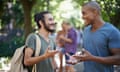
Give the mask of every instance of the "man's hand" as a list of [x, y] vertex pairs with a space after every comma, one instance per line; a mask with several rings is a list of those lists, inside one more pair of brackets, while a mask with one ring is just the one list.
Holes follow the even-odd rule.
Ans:
[[54, 57], [55, 54], [59, 52], [56, 50], [50, 50], [50, 48], [47, 48], [46, 53], [45, 51], [44, 56], [47, 58]]
[[59, 37], [60, 39], [64, 39], [65, 38], [64, 35], [60, 35]]
[[72, 56], [70, 56], [70, 59], [66, 61], [67, 64], [71, 64], [74, 65], [78, 63], [78, 60]]
[[70, 43], [72, 43], [72, 39], [70, 38], [68, 38], [62, 35], [60, 35], [59, 38], [64, 41]]
[[96, 56], [92, 55], [91, 53], [86, 50], [82, 50], [82, 54], [78, 55], [73, 55], [73, 58], [74, 56], [77, 60], [82, 61], [92, 61], [104, 64], [118, 65], [120, 65], [120, 60], [119, 62], [120, 58], [120, 49], [118, 48], [111, 48], [110, 50], [113, 55], [104, 57]]
[[79, 61], [86, 61], [90, 60], [94, 57], [91, 53], [84, 49], [83, 49], [81, 54], [78, 55], [78, 54], [73, 55], [73, 57], [74, 57]]

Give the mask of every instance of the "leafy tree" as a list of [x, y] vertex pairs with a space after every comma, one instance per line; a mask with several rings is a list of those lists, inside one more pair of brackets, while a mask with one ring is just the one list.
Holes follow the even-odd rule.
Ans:
[[4, 10], [4, 0], [0, 0], [0, 19], [2, 15]]
[[[34, 13], [49, 9], [48, 5], [49, 6], [50, 5], [49, 2], [51, 1], [47, 0], [14, 0], [14, 2], [10, 0], [4, 0], [6, 1], [1, 1], [0, 3], [4, 5], [1, 5], [0, 6], [2, 6], [3, 9], [0, 9], [0, 12], [1, 10], [3, 14], [1, 14], [0, 13], [2, 22], [1, 25], [2, 23], [2, 27], [4, 30], [4, 26], [9, 25], [12, 19], [13, 20], [15, 21], [11, 24], [15, 23], [14, 24], [13, 30], [8, 30], [10, 29], [5, 30], [4, 34], [5, 33], [7, 33], [7, 36], [1, 35], [0, 38], [1, 43], [0, 44], [1, 48], [0, 46], [0, 57], [3, 56], [12, 56], [16, 48], [17, 48], [24, 44], [25, 37], [32, 31], [33, 29], [32, 22], [32, 18], [33, 20], [32, 16]], [[17, 28], [21, 28], [24, 29], [25, 34], [25, 36], [24, 38], [21, 34], [19, 35], [21, 36], [17, 36], [17, 30], [20, 31], [22, 31]], [[8, 7], [8, 3], [12, 4], [11, 5], [11, 7]], [[24, 33], [22, 32], [24, 31], [20, 32], [19, 33]], [[24, 24], [23, 22], [24, 20]], [[24, 25], [24, 28], [23, 27]]]
[[23, 7], [24, 15], [24, 23], [26, 24], [24, 24], [25, 38], [26, 38], [28, 34], [32, 31], [32, 21], [30, 20], [32, 20], [31, 16], [31, 12], [33, 7], [36, 2], [36, 0], [20, 0], [21, 3]]
[[[13, 22], [12, 21], [13, 28], [22, 28], [23, 24], [23, 10], [19, 1], [16, 1], [16, 4], [11, 3], [13, 2], [6, 1], [4, 5], [4, 12], [1, 18], [2, 22], [2, 24], [1, 22], [3, 29], [4, 27], [5, 26], [11, 23], [11, 19]], [[8, 6], [11, 5], [11, 7]], [[8, 5], [8, 3], [9, 3], [9, 4]]]
[[[25, 39], [29, 33], [33, 31], [33, 27], [32, 27], [32, 16], [31, 15], [33, 15], [34, 13], [39, 12], [44, 10], [49, 10], [50, 0], [20, 0], [21, 3], [23, 7], [23, 11], [24, 11], [24, 22], [25, 24], [24, 23]], [[33, 14], [32, 14], [33, 13]]]
[[[120, 19], [119, 21], [120, 13], [120, 0], [102, 0], [103, 4], [101, 2], [101, 5], [103, 9], [103, 10], [101, 11], [106, 12], [107, 16], [109, 17], [109, 21], [115, 25], [116, 27], [120, 28]], [[99, 0], [99, 2], [100, 2], [100, 1]]]

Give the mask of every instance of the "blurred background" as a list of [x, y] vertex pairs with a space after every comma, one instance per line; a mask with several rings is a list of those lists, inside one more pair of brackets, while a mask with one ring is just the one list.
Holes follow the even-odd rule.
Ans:
[[[28, 34], [35, 31], [37, 27], [34, 21], [34, 17], [33, 17], [35, 13], [37, 13], [41, 11], [48, 10], [54, 15], [54, 18], [57, 23], [57, 27], [56, 32], [61, 29], [61, 23], [63, 19], [69, 19], [69, 20], [73, 25], [76, 28], [82, 28], [84, 27], [84, 23], [81, 17], [81, 5], [85, 2], [90, 1], [92, 0], [0, 0], [0, 69], [3, 68], [5, 68], [4, 65], [5, 64], [9, 63], [9, 61], [13, 54], [16, 48], [20, 47], [20, 46], [24, 45], [24, 42]], [[104, 20], [110, 22], [115, 25], [119, 30], [120, 28], [120, 0], [95, 0], [101, 5], [102, 11], [102, 16]]]

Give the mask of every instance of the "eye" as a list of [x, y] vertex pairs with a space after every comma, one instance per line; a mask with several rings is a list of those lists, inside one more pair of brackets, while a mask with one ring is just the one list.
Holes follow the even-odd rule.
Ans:
[[83, 10], [82, 14], [85, 15], [85, 12]]

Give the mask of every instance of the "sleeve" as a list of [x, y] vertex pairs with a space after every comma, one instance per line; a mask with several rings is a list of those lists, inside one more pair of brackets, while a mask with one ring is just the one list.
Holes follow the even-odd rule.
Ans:
[[120, 34], [119, 30], [115, 29], [116, 30], [113, 30], [109, 36], [108, 44], [109, 48], [120, 48]]
[[35, 35], [34, 34], [30, 34], [30, 36], [29, 34], [26, 40], [26, 46], [33, 49], [34, 51], [36, 47], [36, 42]]

